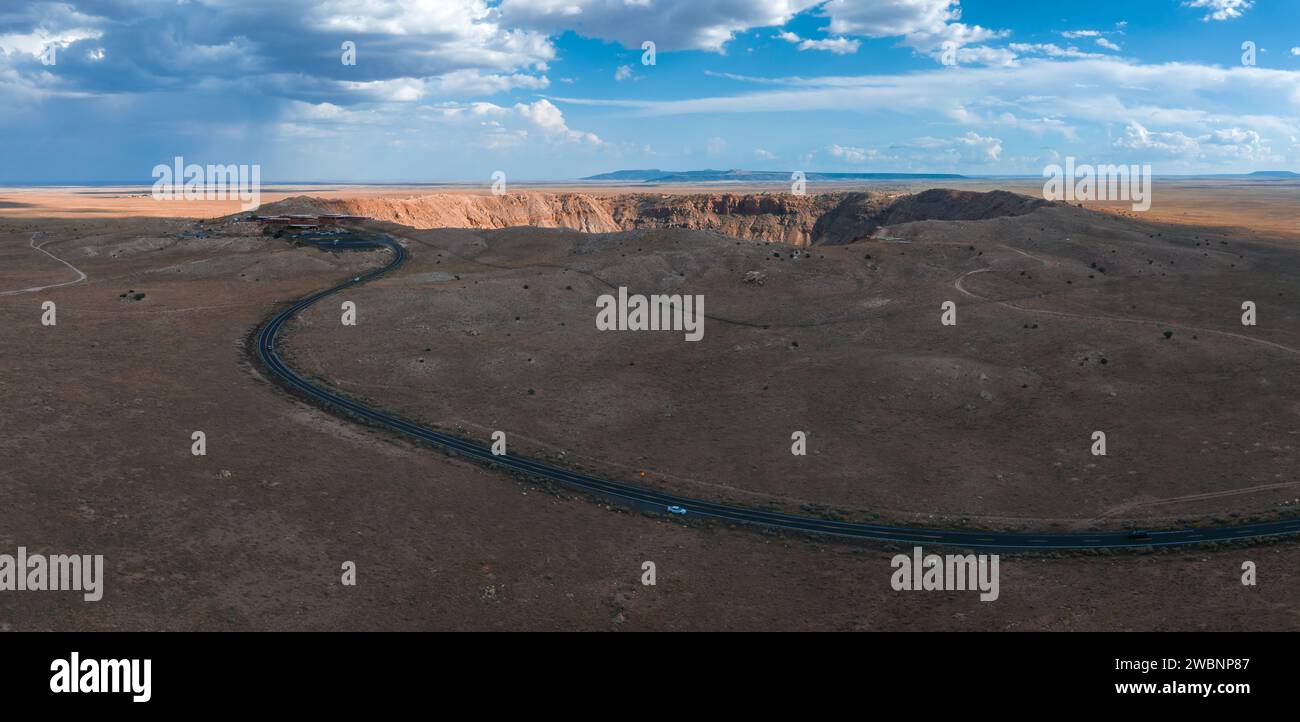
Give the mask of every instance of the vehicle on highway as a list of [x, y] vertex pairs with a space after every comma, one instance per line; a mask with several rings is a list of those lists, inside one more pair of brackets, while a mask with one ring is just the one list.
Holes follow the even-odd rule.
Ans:
[[[989, 533], [958, 529], [913, 528], [834, 520], [686, 499], [700, 507], [702, 515], [725, 522], [748, 523], [835, 536], [896, 542], [923, 539], [965, 548], [1028, 549], [1087, 549], [1151, 547], [1158, 533], [1161, 546], [1200, 545], [1215, 541], [1300, 535], [1300, 518], [1255, 522], [1228, 526], [1172, 529], [1066, 533], [1045, 535], [1032, 533]], [[388, 237], [380, 237], [365, 247], [384, 247], [394, 254], [389, 264], [304, 298], [267, 319], [258, 333], [258, 356], [263, 366], [285, 386], [326, 403], [339, 411], [356, 415], [390, 429], [456, 453], [542, 478], [599, 496], [615, 496], [635, 505], [659, 506], [675, 516], [689, 513], [679, 499], [647, 488], [590, 476], [521, 457], [494, 456], [487, 446], [396, 419], [380, 411], [334, 393], [328, 387], [317, 385], [295, 372], [275, 351], [276, 337], [288, 321], [305, 308], [364, 279], [369, 281], [401, 266], [409, 256], [404, 246]]]

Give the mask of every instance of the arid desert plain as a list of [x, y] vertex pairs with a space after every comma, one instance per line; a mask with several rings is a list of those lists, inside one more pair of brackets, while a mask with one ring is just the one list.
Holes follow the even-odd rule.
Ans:
[[[305, 311], [285, 329], [282, 354], [312, 380], [431, 428], [482, 441], [503, 430], [513, 453], [694, 498], [828, 518], [925, 527], [1046, 533], [1215, 526], [1300, 516], [1300, 186], [1293, 182], [1159, 181], [1148, 213], [1117, 204], [1046, 203], [1033, 180], [811, 187], [803, 198], [756, 187], [554, 186], [492, 196], [485, 188], [289, 187], [265, 190], [258, 213], [345, 213], [370, 217], [357, 227], [394, 238], [410, 256], [400, 269]], [[890, 588], [891, 557], [910, 548], [649, 513], [485, 466], [335, 414], [275, 384], [250, 350], [252, 332], [289, 302], [386, 263], [386, 251], [326, 251], [241, 212], [237, 202], [158, 202], [141, 188], [0, 189], [0, 325], [3, 329], [0, 548], [95, 549], [106, 558], [106, 596], [95, 605], [67, 595], [8, 595], [0, 599], [0, 630], [439, 629], [1300, 630], [1300, 541], [1296, 537], [1155, 550], [1003, 554], [997, 602], [962, 592], [903, 594]], [[704, 338], [691, 344], [679, 334], [599, 332], [595, 299], [617, 287], [706, 298]], [[338, 585], [340, 561], [354, 561], [361, 584]], [[806, 432], [808, 455], [791, 455], [791, 431]], [[340, 324], [340, 300], [355, 302], [357, 324]], [[1257, 564], [1258, 585], [1239, 583], [1243, 561]], [[1107, 454], [1090, 454], [1094, 430], [1105, 430]], [[657, 584], [641, 584], [644, 562], [655, 562]], [[192, 454], [193, 432], [206, 434], [206, 455]], [[55, 303], [57, 324], [43, 325], [44, 302]], [[955, 305], [956, 325], [940, 323], [945, 302]], [[1248, 300], [1259, 320], [1242, 325]]]

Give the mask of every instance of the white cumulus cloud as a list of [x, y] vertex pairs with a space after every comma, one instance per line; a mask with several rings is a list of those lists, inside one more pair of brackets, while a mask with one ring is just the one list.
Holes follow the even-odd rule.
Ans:
[[838, 37], [819, 39], [805, 39], [792, 32], [786, 31], [773, 37], [797, 45], [799, 51], [814, 50], [827, 51], [836, 54], [854, 54], [860, 49], [860, 40]]
[[1253, 0], [1185, 0], [1184, 5], [1193, 8], [1202, 8], [1208, 11], [1203, 20], [1207, 21], [1214, 20], [1225, 20], [1240, 17], [1247, 10], [1254, 6]]

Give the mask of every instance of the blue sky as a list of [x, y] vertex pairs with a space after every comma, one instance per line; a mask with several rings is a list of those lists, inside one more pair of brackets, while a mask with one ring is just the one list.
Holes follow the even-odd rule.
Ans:
[[[260, 164], [264, 181], [486, 181], [499, 169], [515, 180], [566, 179], [621, 168], [943, 172], [1039, 175], [1045, 165], [1073, 155], [1082, 162], [1151, 163], [1156, 174], [1300, 169], [1300, 2], [1287, 0], [1157, 0], [1073, 3], [1011, 0], [435, 0], [103, 0], [53, 3], [6, 0], [0, 7], [0, 183], [149, 180], [152, 167], [182, 155], [187, 162]], [[344, 41], [356, 45], [355, 65], [342, 63]], [[655, 64], [642, 64], [644, 41], [655, 43]]]

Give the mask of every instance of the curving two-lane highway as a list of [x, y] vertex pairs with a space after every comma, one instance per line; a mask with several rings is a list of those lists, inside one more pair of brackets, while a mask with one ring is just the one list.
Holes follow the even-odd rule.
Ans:
[[670, 505], [686, 509], [686, 518], [700, 517], [734, 523], [752, 524], [801, 532], [904, 544], [1009, 550], [1068, 550], [1175, 546], [1300, 534], [1300, 518], [1214, 527], [1159, 530], [1140, 533], [1018, 533], [920, 528], [838, 521], [768, 511], [677, 496], [617, 481], [595, 477], [515, 455], [493, 456], [489, 446], [416, 425], [347, 398], [305, 379], [282, 360], [275, 348], [276, 338], [288, 319], [324, 298], [351, 287], [360, 285], [398, 268], [408, 258], [404, 246], [383, 234], [372, 241], [350, 239], [336, 244], [316, 243], [320, 248], [389, 249], [394, 255], [390, 263], [303, 298], [269, 318], [255, 336], [256, 354], [270, 374], [288, 387], [318, 401], [337, 412], [358, 417], [475, 460], [500, 466], [633, 507], [664, 512]]

